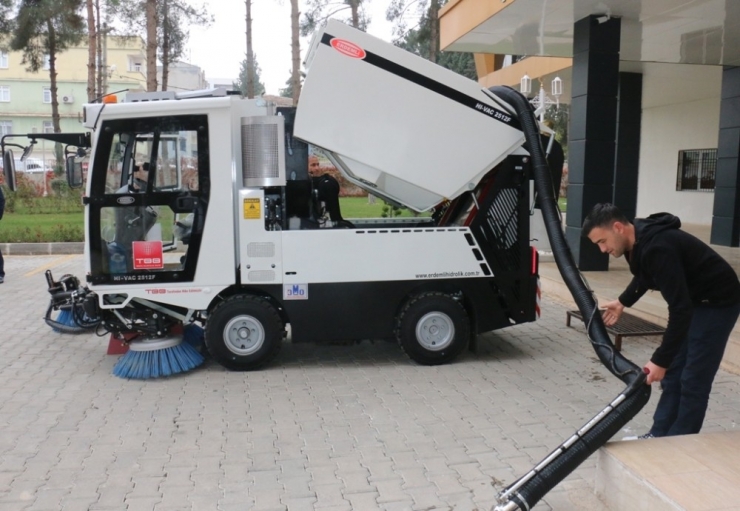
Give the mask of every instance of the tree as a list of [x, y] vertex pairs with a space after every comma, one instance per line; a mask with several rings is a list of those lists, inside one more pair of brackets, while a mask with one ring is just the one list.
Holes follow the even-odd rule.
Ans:
[[392, 0], [386, 12], [386, 18], [394, 23], [393, 33], [395, 37], [394, 44], [473, 80], [477, 79], [473, 54], [465, 52], [440, 52], [439, 47], [439, 10], [448, 0]]
[[[249, 59], [245, 58], [242, 62], [238, 79], [233, 84], [234, 89], [240, 91], [243, 96], [251, 98], [265, 94], [265, 87], [260, 78], [261, 70], [257, 61], [256, 56], [253, 56], [253, 73], [249, 73]], [[248, 82], [250, 74], [252, 75], [252, 97], [249, 96]]]
[[556, 139], [562, 146], [566, 159], [568, 154], [568, 128], [570, 109], [570, 105], [566, 104], [561, 104], [558, 106], [550, 105], [545, 112], [545, 120], [548, 120], [552, 122], [552, 128], [555, 132]]
[[182, 56], [184, 52], [187, 39], [187, 26], [194, 24], [199, 25], [208, 25], [212, 20], [212, 16], [208, 15], [206, 6], [194, 7], [185, 0], [108, 0], [111, 13], [127, 23], [132, 28], [131, 32], [146, 32], [147, 78], [147, 91], [157, 91], [157, 83], [156, 64], [158, 55], [162, 63], [163, 72], [162, 79], [162, 90], [167, 90], [169, 64]]
[[312, 33], [317, 29], [322, 27], [328, 19], [332, 18], [341, 13], [349, 14], [349, 17], [341, 20], [360, 30], [366, 31], [370, 20], [362, 6], [367, 0], [307, 0], [306, 5], [307, 9], [300, 23], [300, 30], [302, 35], [306, 36]]
[[[0, 36], [6, 35], [10, 33], [12, 29], [12, 23], [13, 19], [11, 15], [14, 5], [14, 0], [0, 0]], [[4, 42], [0, 39], [0, 45]]]
[[52, 101], [52, 119], [54, 132], [61, 132], [58, 97], [56, 61], [59, 54], [80, 41], [84, 36], [84, 19], [78, 14], [82, 6], [82, 0], [21, 0], [10, 43], [10, 48], [23, 54], [22, 63], [28, 64], [28, 71], [36, 72], [45, 67], [47, 57]]
[[299, 25], [300, 13], [298, 6], [298, 0], [291, 0], [291, 50], [292, 60], [291, 81], [290, 86], [294, 105], [298, 104], [301, 88], [300, 57], [300, 29]]
[[282, 97], [291, 98], [293, 97], [292, 76], [293, 75], [291, 75], [286, 82], [286, 87], [281, 89], [279, 89], [279, 96]]
[[88, 29], [88, 61], [87, 66], [88, 70], [87, 85], [87, 94], [88, 102], [93, 102], [96, 97], [96, 67], [97, 42], [98, 36], [96, 28], [95, 6], [93, 0], [86, 0], [87, 27]]
[[157, 39], [157, 0], [146, 0], [145, 5], [145, 22], [147, 39], [146, 42], [146, 50], [147, 92], [157, 91], [157, 85], [156, 61]]
[[427, 42], [426, 47], [427, 53], [420, 55], [435, 63], [439, 49], [439, 24], [438, 15], [440, 7], [445, 4], [448, 0], [391, 0], [386, 12], [386, 19], [394, 23], [393, 33], [395, 37], [394, 43], [398, 44], [406, 39], [410, 31], [416, 31], [418, 37]]
[[184, 54], [187, 38], [186, 25], [209, 25], [213, 19], [208, 13], [205, 5], [197, 8], [188, 4], [183, 0], [159, 0], [158, 5], [158, 18], [160, 22], [160, 28], [158, 32], [158, 38], [159, 56], [162, 63], [162, 79], [161, 90], [167, 90], [168, 80], [169, 64], [178, 59]]
[[245, 0], [246, 12], [246, 42], [247, 46], [246, 59], [246, 69], [247, 73], [246, 80], [246, 91], [245, 96], [250, 99], [254, 98], [255, 94], [255, 81], [257, 68], [252, 43], [252, 25], [251, 8], [252, 0]]

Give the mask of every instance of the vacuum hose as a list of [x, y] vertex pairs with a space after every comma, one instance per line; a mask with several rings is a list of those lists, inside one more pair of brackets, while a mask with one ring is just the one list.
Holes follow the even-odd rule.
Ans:
[[645, 375], [640, 367], [624, 357], [612, 344], [598, 309], [598, 304], [579, 271], [564, 236], [550, 172], [542, 146], [537, 121], [532, 106], [520, 93], [509, 87], [496, 86], [488, 89], [495, 95], [513, 107], [520, 121], [531, 156], [535, 187], [538, 196], [546, 230], [558, 269], [584, 319], [588, 317], [587, 332], [592, 345], [599, 359], [610, 372], [627, 384], [626, 389], [598, 414], [524, 476], [498, 494], [500, 504], [494, 511], [529, 510], [548, 492], [604, 444], [640, 411], [649, 400], [651, 387], [645, 384]]

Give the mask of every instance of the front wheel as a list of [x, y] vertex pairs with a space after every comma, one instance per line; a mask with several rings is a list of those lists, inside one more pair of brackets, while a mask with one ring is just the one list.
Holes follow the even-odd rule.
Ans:
[[396, 335], [399, 343], [410, 358], [422, 365], [437, 365], [450, 362], [464, 350], [468, 343], [470, 335], [470, 322], [467, 312], [461, 303], [450, 295], [437, 292], [429, 292], [414, 296], [406, 304], [398, 316], [396, 323]]
[[285, 334], [285, 327], [276, 309], [266, 300], [260, 297], [248, 295], [237, 295], [227, 299], [213, 309], [206, 322], [205, 335], [207, 348], [215, 360], [228, 369], [239, 371], [246, 371], [260, 368], [272, 361], [279, 354]]

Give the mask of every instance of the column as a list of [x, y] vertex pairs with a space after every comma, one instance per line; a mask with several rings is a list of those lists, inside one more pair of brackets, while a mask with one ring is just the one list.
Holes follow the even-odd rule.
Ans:
[[608, 256], [600, 253], [597, 247], [581, 235], [581, 225], [586, 215], [596, 203], [613, 201], [613, 180], [616, 153], [615, 148], [619, 75], [620, 19], [593, 15], [577, 21], [574, 27], [571, 120], [569, 135], [569, 172], [568, 205], [566, 220], [566, 237], [579, 268], [585, 271], [608, 270]]
[[717, 159], [717, 168], [715, 178], [715, 192], [710, 243], [720, 245], [734, 247], [740, 246], [740, 220], [737, 216], [740, 212], [740, 181], [737, 177], [740, 173], [740, 67], [727, 67], [723, 70]]
[[634, 219], [636, 215], [638, 175], [641, 133], [642, 89], [642, 74], [636, 73], [619, 73], [619, 85], [617, 115], [616, 157], [614, 175], [614, 190], [612, 203], [618, 206], [623, 213], [630, 219]]

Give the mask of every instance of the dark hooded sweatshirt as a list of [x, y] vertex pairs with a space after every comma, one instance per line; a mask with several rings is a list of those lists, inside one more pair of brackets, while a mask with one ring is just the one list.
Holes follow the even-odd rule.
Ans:
[[740, 303], [740, 283], [734, 269], [709, 246], [693, 236], [679, 229], [681, 225], [679, 218], [667, 213], [656, 213], [645, 219], [636, 219], [634, 223], [636, 242], [631, 252], [626, 254], [629, 262], [630, 270], [635, 277], [618, 300], [629, 308], [650, 289], [659, 290], [668, 305], [669, 314], [668, 323], [662, 342], [651, 358], [652, 363], [667, 369], [678, 352], [683, 341], [687, 336], [695, 306], [712, 306], [721, 307]]

